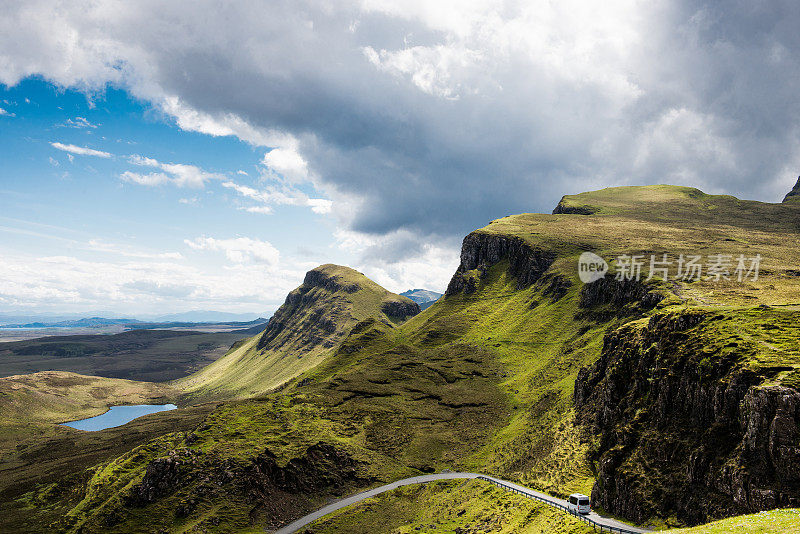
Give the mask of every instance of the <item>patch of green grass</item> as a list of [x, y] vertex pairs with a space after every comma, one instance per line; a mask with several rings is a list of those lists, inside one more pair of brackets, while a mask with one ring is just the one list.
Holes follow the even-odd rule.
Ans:
[[800, 509], [781, 509], [761, 512], [754, 514], [735, 517], [691, 528], [668, 530], [669, 534], [737, 534], [741, 533], [754, 534], [791, 534], [800, 533]]
[[566, 534], [579, 534], [592, 532], [592, 528], [572, 517], [543, 504], [497, 488], [486, 482], [473, 480], [464, 482], [444, 481], [400, 488], [341, 510], [306, 527], [315, 534], [372, 534], [378, 532], [389, 534], [408, 534], [418, 532], [448, 534], [506, 533], [537, 534], [556, 532]]

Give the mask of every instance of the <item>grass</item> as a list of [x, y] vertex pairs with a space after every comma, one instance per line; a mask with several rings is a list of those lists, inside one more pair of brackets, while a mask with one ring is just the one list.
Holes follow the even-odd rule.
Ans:
[[794, 534], [800, 532], [800, 509], [795, 508], [766, 511], [727, 519], [692, 528], [669, 530], [669, 534], [736, 534], [744, 532], [751, 534]]
[[[655, 313], [692, 309], [722, 314], [727, 320], [709, 325], [706, 338], [696, 340], [724, 351], [730, 336], [741, 335], [741, 347], [759, 347], [747, 364], [766, 369], [790, 360], [797, 354], [793, 313], [800, 302], [800, 279], [791, 270], [800, 239], [797, 223], [800, 206], [764, 204], [710, 195], [688, 188], [656, 186], [608, 190], [566, 198], [563, 202], [590, 207], [595, 215], [519, 215], [496, 220], [479, 233], [520, 238], [537, 248], [553, 252], [556, 258], [541, 281], [523, 289], [509, 272], [508, 259], [469, 274], [477, 280], [475, 293], [449, 295], [403, 324], [383, 311], [385, 301], [404, 302], [352, 270], [323, 265], [319, 275], [335, 284], [306, 284], [291, 294], [273, 332], [252, 338], [201, 372], [174, 383], [193, 399], [243, 397], [210, 409], [192, 429], [164, 433], [139, 444], [139, 448], [95, 463], [88, 486], [66, 484], [80, 499], [73, 502], [66, 530], [88, 532], [147, 532], [157, 523], [172, 533], [196, 528], [224, 532], [274, 525], [297, 516], [336, 495], [420, 473], [446, 469], [487, 472], [562, 496], [575, 491], [590, 493], [594, 478], [575, 421], [572, 398], [577, 371], [598, 360], [606, 333], [650, 313], [636, 304], [583, 306], [575, 261], [582, 250], [592, 250], [608, 258], [621, 253], [759, 253], [764, 257], [762, 278], [748, 284], [656, 283], [650, 288], [666, 297]], [[365, 523], [371, 532], [442, 531], [549, 531], [574, 527], [550, 522], [565, 519], [535, 505], [522, 514], [513, 496], [473, 483], [462, 486], [449, 483], [388, 494], [364, 505], [362, 522], [346, 511], [318, 527], [331, 532], [356, 532]], [[358, 462], [357, 476], [338, 489], [325, 484], [311, 492], [274, 492], [272, 499], [251, 500], [232, 480], [213, 485], [221, 465], [240, 470], [255, 463], [267, 449], [282, 470], [301, 461], [309, 446], [326, 443]], [[140, 509], [126, 504], [125, 496], [142, 480], [151, 461], [186, 451], [200, 458], [172, 490]], [[28, 502], [57, 503], [44, 485], [22, 496]], [[789, 384], [798, 377], [795, 363], [771, 377]], [[566, 292], [554, 295], [547, 285], [556, 277], [565, 283]], [[196, 500], [193, 510], [179, 518], [175, 511]], [[752, 310], [757, 303], [777, 307], [768, 313]], [[459, 518], [458, 502], [471, 503]]]
[[418, 532], [441, 534], [506, 533], [535, 534], [555, 532], [567, 534], [580, 534], [592, 532], [591, 527], [570, 516], [537, 502], [497, 488], [486, 482], [473, 480], [462, 482], [443, 481], [401, 488], [362, 502], [337, 512], [312, 524], [308, 529], [315, 534], [373, 534], [378, 526], [380, 532], [395, 534], [408, 534]]
[[372, 318], [390, 325], [401, 320], [387, 312], [387, 304], [413, 305], [412, 301], [388, 291], [353, 269], [334, 265], [323, 265], [311, 271], [302, 285], [290, 293], [285, 304], [277, 311], [266, 331], [254, 337], [222, 358], [193, 375], [175, 382], [175, 386], [185, 391], [191, 396], [201, 398], [247, 397], [266, 393], [284, 384], [291, 379], [315, 367], [330, 355], [358, 322]]
[[176, 398], [177, 391], [161, 384], [79, 375], [74, 373], [55, 371], [47, 371], [28, 375], [16, 375], [0, 379], [0, 423], [18, 422], [37, 423], [57, 423], [90, 417], [104, 413], [110, 405], [123, 404], [151, 404]]

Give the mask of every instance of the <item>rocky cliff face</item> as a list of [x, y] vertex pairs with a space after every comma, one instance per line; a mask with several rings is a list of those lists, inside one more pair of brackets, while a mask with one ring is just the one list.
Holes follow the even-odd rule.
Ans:
[[795, 185], [791, 191], [785, 196], [782, 202], [793, 201], [797, 201], [800, 197], [800, 176]]
[[411, 300], [391, 294], [379, 287], [380, 292], [385, 293], [382, 300], [376, 285], [364, 277], [364, 283], [348, 279], [323, 267], [308, 271], [302, 285], [289, 293], [284, 303], [271, 318], [258, 343], [259, 350], [281, 347], [288, 341], [295, 350], [305, 351], [321, 344], [326, 347], [332, 347], [346, 335], [345, 327], [352, 319], [352, 299], [358, 299], [357, 292], [371, 292], [373, 300], [381, 302], [374, 311], [376, 315], [383, 313], [389, 320], [402, 321], [420, 312], [419, 306]]
[[[360, 464], [343, 451], [325, 443], [318, 443], [307, 448], [304, 454], [290, 460], [281, 467], [269, 449], [248, 460], [220, 459], [202, 452], [184, 448], [173, 450], [167, 456], [153, 460], [147, 466], [145, 475], [139, 483], [132, 486], [124, 500], [125, 505], [135, 508], [168, 499], [174, 504], [175, 518], [186, 518], [206, 501], [221, 493], [234, 493], [253, 505], [251, 514], [268, 516], [271, 528], [279, 527], [293, 517], [314, 507], [309, 500], [308, 495], [340, 495], [354, 486], [367, 484], [369, 480], [360, 476]], [[123, 510], [108, 510], [99, 521], [110, 526], [120, 522], [124, 516]]]
[[593, 505], [640, 523], [652, 518], [676, 516], [682, 523], [695, 524], [719, 517], [800, 504], [800, 392], [792, 388], [772, 384], [781, 367], [757, 367], [746, 363], [754, 348], [727, 339], [715, 343], [709, 333], [711, 323], [727, 319], [709, 312], [658, 313], [647, 321], [634, 322], [606, 335], [601, 357], [593, 366], [581, 370], [575, 383], [574, 400], [580, 421], [592, 446], [591, 458], [598, 476], [592, 492]]
[[[527, 287], [536, 282], [549, 267], [555, 258], [555, 254], [532, 246], [519, 237], [473, 232], [465, 238], [462, 245], [460, 265], [451, 280], [445, 294], [451, 295], [463, 292], [470, 293], [475, 291], [480, 279], [491, 266], [507, 258], [509, 262], [509, 273], [518, 279], [518, 288]], [[470, 275], [470, 271], [477, 271], [475, 276]]]
[[572, 205], [568, 202], [567, 197], [563, 197], [552, 213], [555, 214], [568, 214], [591, 215], [597, 212], [597, 208], [592, 206], [584, 205]]
[[359, 290], [358, 284], [345, 282], [320, 270], [311, 270], [306, 274], [303, 284], [289, 293], [284, 303], [271, 318], [258, 343], [259, 350], [271, 348], [278, 339], [292, 333], [287, 330], [292, 330], [300, 337], [299, 341], [301, 345], [313, 346], [336, 332], [336, 318], [341, 312], [341, 306], [330, 309], [328, 314], [319, 313], [311, 314], [302, 321], [303, 325], [297, 325], [297, 319], [303, 319], [301, 312], [304, 308], [311, 308], [320, 299], [319, 292], [315, 289], [321, 289], [331, 293], [342, 291], [346, 293], [353, 293]]

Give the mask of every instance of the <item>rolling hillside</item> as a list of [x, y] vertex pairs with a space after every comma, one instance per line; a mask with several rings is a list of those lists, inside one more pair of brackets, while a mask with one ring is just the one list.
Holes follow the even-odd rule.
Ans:
[[[776, 506], [800, 506], [800, 414], [796, 328], [800, 315], [800, 274], [795, 261], [800, 242], [800, 203], [768, 204], [712, 195], [687, 187], [651, 186], [608, 189], [563, 198], [553, 214], [522, 214], [499, 219], [465, 237], [459, 266], [443, 298], [415, 317], [408, 301], [389, 293], [352, 270], [328, 265], [311, 271], [263, 331], [199, 373], [177, 383], [191, 398], [241, 397], [213, 407], [194, 428], [165, 433], [128, 452], [95, 464], [80, 481], [69, 477], [31, 490], [3, 508], [34, 525], [50, 524], [63, 532], [241, 532], [276, 528], [338, 496], [406, 476], [446, 469], [490, 473], [560, 496], [579, 491], [592, 494], [594, 505], [620, 516], [656, 527], [689, 525]], [[570, 523], [552, 509], [515, 503], [513, 498], [475, 483], [402, 491], [320, 522], [320, 532], [551, 532], [587, 532], [585, 525]], [[614, 257], [761, 255], [759, 278], [686, 281], [667, 277], [616, 280]], [[611, 272], [591, 284], [580, 282], [577, 260], [586, 251], [612, 262]], [[698, 508], [689, 487], [707, 498]]]
[[419, 312], [419, 306], [408, 299], [389, 292], [353, 269], [328, 264], [308, 272], [303, 284], [291, 292], [261, 333], [245, 341], [225, 356], [191, 376], [176, 382], [175, 386], [195, 396], [212, 397], [252, 396], [269, 391], [319, 364], [345, 339], [354, 325], [370, 318], [389, 326], [399, 323]]

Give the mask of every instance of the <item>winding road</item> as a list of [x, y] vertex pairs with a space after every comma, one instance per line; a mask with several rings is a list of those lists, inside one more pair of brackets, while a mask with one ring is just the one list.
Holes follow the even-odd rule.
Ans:
[[[275, 531], [274, 534], [292, 534], [313, 522], [331, 513], [351, 505], [403, 486], [433, 482], [441, 480], [474, 479], [481, 479], [499, 486], [505, 489], [539, 501], [553, 507], [566, 510], [567, 502], [511, 482], [478, 473], [452, 472], [424, 475], [403, 479], [344, 498], [317, 510]], [[608, 532], [614, 532], [626, 534], [642, 534], [650, 531], [632, 526], [617, 520], [602, 516], [593, 511], [589, 514], [581, 516], [575, 516], [595, 524], [598, 528], [602, 527]]]

